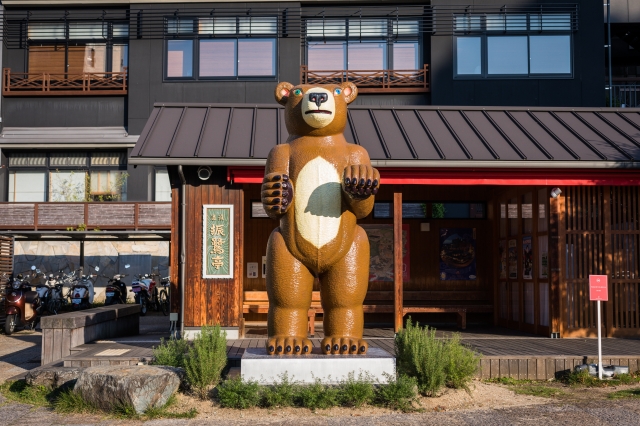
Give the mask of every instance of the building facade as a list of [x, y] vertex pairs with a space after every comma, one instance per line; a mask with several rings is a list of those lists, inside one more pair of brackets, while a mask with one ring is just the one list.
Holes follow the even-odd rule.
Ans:
[[[612, 95], [618, 106], [637, 106], [621, 97], [635, 95], [635, 44], [640, 12], [630, 3], [613, 7], [613, 81], [630, 87], [607, 88], [606, 17], [600, 4], [585, 0], [562, 3], [550, 0], [466, 3], [461, 1], [222, 2], [95, 2], [6, 0], [3, 23], [3, 77], [0, 200], [10, 203], [152, 203], [171, 202], [173, 220], [170, 257], [173, 307], [187, 328], [214, 321], [239, 329], [244, 321], [265, 319], [262, 311], [246, 301], [264, 291], [265, 277], [248, 275], [248, 263], [261, 265], [268, 235], [278, 225], [253, 211], [266, 156], [273, 145], [286, 142], [287, 134], [272, 92], [278, 82], [332, 84], [348, 80], [359, 86], [359, 95], [351, 108], [347, 140], [366, 146], [382, 173], [384, 189], [379, 195], [380, 209], [389, 209], [396, 193], [425, 211], [424, 216], [405, 217], [411, 242], [410, 276], [404, 284], [407, 299], [468, 310], [470, 321], [501, 324], [540, 334], [588, 335], [595, 326], [584, 318], [591, 308], [566, 291], [571, 284], [575, 295], [582, 295], [584, 282], [557, 275], [570, 247], [549, 243], [573, 230], [564, 211], [549, 214], [557, 207], [548, 195], [556, 185], [576, 203], [582, 186], [598, 188], [594, 195], [602, 204], [621, 188], [636, 190], [637, 111], [611, 116], [601, 112]], [[217, 281], [201, 277], [201, 264], [180, 263], [181, 254], [198, 263], [202, 217], [197, 212], [206, 204], [234, 204], [236, 231], [235, 277]], [[479, 252], [474, 280], [444, 280], [438, 258], [424, 259], [417, 253], [440, 252], [438, 233], [440, 229], [473, 229], [477, 242], [493, 249]], [[377, 298], [367, 321], [381, 323], [393, 321], [393, 279], [372, 279], [369, 299]], [[629, 308], [611, 308], [609, 331], [626, 328], [637, 333], [637, 285], [635, 275], [622, 281], [636, 300]], [[393, 218], [380, 213], [363, 221], [372, 226], [393, 224]], [[160, 225], [112, 225], [122, 230], [161, 229]], [[202, 182], [196, 175], [199, 166], [212, 167], [212, 177]], [[514, 255], [515, 276], [510, 276], [503, 253]], [[450, 321], [454, 316], [425, 315], [428, 321]], [[613, 322], [617, 313], [635, 318], [632, 322]], [[181, 213], [179, 200], [184, 195], [191, 210]], [[609, 169], [627, 169], [622, 177]], [[0, 225], [15, 231], [15, 222]], [[186, 214], [191, 220], [179, 231]]]

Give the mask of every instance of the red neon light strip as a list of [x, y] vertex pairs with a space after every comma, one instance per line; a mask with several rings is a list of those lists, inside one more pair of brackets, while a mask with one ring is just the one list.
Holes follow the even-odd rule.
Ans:
[[[381, 184], [414, 185], [497, 185], [506, 186], [510, 185], [581, 186], [631, 186], [640, 185], [640, 171], [600, 170], [575, 170], [571, 169], [563, 170], [499, 169], [430, 169], [390, 169], [380, 168]], [[249, 167], [245, 168], [228, 168], [228, 179], [238, 184], [261, 184], [264, 174], [264, 168], [258, 167]]]

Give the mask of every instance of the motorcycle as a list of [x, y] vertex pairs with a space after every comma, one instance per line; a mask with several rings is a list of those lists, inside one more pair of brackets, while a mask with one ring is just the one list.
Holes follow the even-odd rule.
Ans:
[[[57, 314], [57, 310], [53, 301], [55, 294], [58, 277], [56, 277], [52, 274], [49, 274], [44, 283], [37, 283], [35, 291], [38, 293], [41, 303], [39, 314], [42, 314], [45, 310], [50, 313]], [[36, 273], [41, 273], [36, 268]]]
[[159, 276], [156, 274], [143, 274], [135, 276], [135, 279], [132, 283], [132, 292], [134, 293], [135, 303], [141, 305], [140, 315], [145, 316], [149, 308], [151, 307], [157, 310], [157, 305], [153, 297], [154, 291], [158, 291], [155, 287], [157, 283], [153, 279], [154, 276]]
[[[67, 299], [71, 291], [71, 287], [75, 280], [75, 272], [73, 272], [66, 274], [60, 269], [59, 275], [55, 276], [53, 274], [49, 274], [46, 284], [49, 288], [48, 296], [48, 300], [46, 304], [46, 310], [51, 313], [57, 315], [61, 308], [68, 303]], [[69, 284], [69, 290], [65, 296], [64, 292], [65, 284]]]
[[[10, 336], [20, 324], [29, 327], [34, 330], [40, 317], [39, 312], [41, 306], [41, 302], [37, 291], [33, 291], [30, 283], [22, 274], [18, 274], [14, 279], [7, 282], [5, 294], [5, 311], [6, 315], [5, 328], [5, 333]], [[36, 266], [31, 266], [32, 274], [36, 272]]]
[[[98, 276], [95, 274], [91, 274], [87, 275], [81, 275], [79, 282], [72, 286], [71, 293], [72, 310], [82, 310], [91, 308], [95, 294], [94, 284], [91, 280]], [[97, 272], [100, 270], [97, 266], [93, 268]]]
[[[127, 299], [127, 289], [126, 284], [121, 280], [128, 275], [124, 274], [117, 274], [110, 278], [103, 274], [102, 276], [109, 279], [106, 289], [105, 295], [106, 297], [105, 302], [105, 306], [116, 304], [125, 304]], [[129, 269], [130, 265], [125, 265], [125, 269]]]

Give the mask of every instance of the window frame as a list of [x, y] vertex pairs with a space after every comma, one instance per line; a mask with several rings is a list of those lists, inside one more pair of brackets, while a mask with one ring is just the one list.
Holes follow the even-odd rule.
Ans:
[[[505, 28], [496, 30], [486, 28], [487, 14], [475, 15], [467, 14], [463, 16], [480, 16], [480, 28], [456, 30], [454, 25], [454, 33], [452, 37], [453, 63], [453, 79], [458, 80], [477, 80], [506, 79], [521, 80], [540, 79], [573, 79], [575, 71], [574, 62], [575, 53], [573, 28], [565, 30], [550, 29], [544, 29], [541, 23], [541, 29], [531, 29], [531, 16], [543, 16], [539, 14], [527, 13], [527, 30], [508, 30], [507, 20], [508, 14], [502, 14], [505, 18]], [[487, 71], [489, 67], [488, 58], [489, 54], [488, 49], [489, 38], [496, 37], [526, 37], [527, 51], [527, 74], [491, 74]], [[531, 73], [531, 37], [538, 36], [569, 36], [569, 59], [570, 73]], [[458, 74], [458, 38], [480, 37], [480, 46], [481, 72], [477, 74]], [[498, 14], [488, 14], [493, 16]]]
[[[24, 61], [24, 69], [29, 72], [29, 56], [30, 47], [55, 46], [63, 46], [65, 53], [65, 70], [64, 74], [68, 74], [69, 60], [68, 52], [70, 47], [82, 46], [90, 43], [97, 44], [104, 44], [106, 48], [106, 55], [105, 72], [119, 72], [113, 70], [113, 49], [114, 45], [123, 45], [127, 46], [127, 55], [128, 57], [129, 37], [129, 33], [127, 29], [127, 36], [114, 36], [114, 27], [118, 25], [126, 25], [128, 30], [129, 22], [121, 20], [103, 21], [103, 28], [106, 26], [106, 35], [103, 29], [103, 34], [102, 38], [76, 38], [71, 36], [71, 26], [74, 24], [86, 24], [95, 23], [95, 21], [71, 20], [61, 24], [64, 26], [64, 38], [40, 38], [33, 39], [29, 38], [28, 33], [29, 29], [27, 27], [27, 37], [23, 48], [25, 52]], [[60, 24], [59, 22], [43, 21], [31, 21], [30, 24]]]
[[[236, 19], [236, 33], [218, 33], [199, 33], [199, 19], [212, 19], [187, 16], [177, 16], [165, 17], [164, 41], [163, 50], [163, 82], [234, 81], [277, 81], [279, 73], [279, 63], [278, 59], [279, 45], [279, 36], [278, 17], [274, 15], [254, 17], [255, 18], [274, 18], [276, 23], [275, 33], [252, 33], [250, 25], [248, 33], [241, 33], [241, 19], [246, 17], [237, 16], [227, 17]], [[234, 65], [235, 75], [231, 76], [200, 76], [200, 42], [207, 40], [233, 40], [235, 45], [235, 55], [236, 61]], [[268, 75], [242, 76], [238, 75], [238, 65], [240, 40], [265, 40], [272, 41], [274, 45], [273, 65], [274, 75]], [[193, 56], [192, 61], [192, 77], [168, 77], [168, 50], [169, 42], [174, 40], [191, 40]], [[167, 33], [168, 23], [172, 19], [178, 19], [193, 20], [192, 32], [185, 32]]]
[[[370, 71], [368, 70], [358, 70], [349, 68], [349, 45], [363, 43], [386, 43], [386, 64], [383, 70], [394, 70], [394, 56], [393, 47], [395, 42], [402, 43], [409, 43], [413, 42], [418, 44], [418, 56], [417, 60], [418, 64], [424, 64], [424, 52], [423, 35], [420, 29], [422, 17], [416, 15], [415, 19], [403, 19], [399, 21], [394, 18], [351, 18], [347, 17], [343, 18], [331, 18], [330, 21], [344, 21], [345, 28], [344, 35], [336, 36], [329, 35], [317, 36], [307, 36], [307, 21], [322, 20], [316, 17], [304, 21], [304, 56], [303, 60], [304, 64], [308, 66], [309, 62], [309, 43], [339, 42], [344, 43], [345, 54], [345, 70], [356, 71]], [[376, 35], [364, 36], [361, 34], [354, 36], [350, 36], [350, 21], [375, 21], [378, 20], [387, 20], [387, 28], [386, 35]], [[416, 34], [408, 34], [394, 33], [394, 29], [401, 27], [400, 23], [405, 22], [415, 22], [418, 24]], [[320, 70], [316, 70], [310, 69], [310, 71], [323, 72]]]

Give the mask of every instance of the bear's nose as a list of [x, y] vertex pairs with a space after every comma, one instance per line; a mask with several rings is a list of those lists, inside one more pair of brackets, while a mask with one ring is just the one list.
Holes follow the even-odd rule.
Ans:
[[309, 101], [315, 103], [319, 109], [322, 103], [326, 102], [328, 99], [328, 95], [325, 93], [309, 93]]

